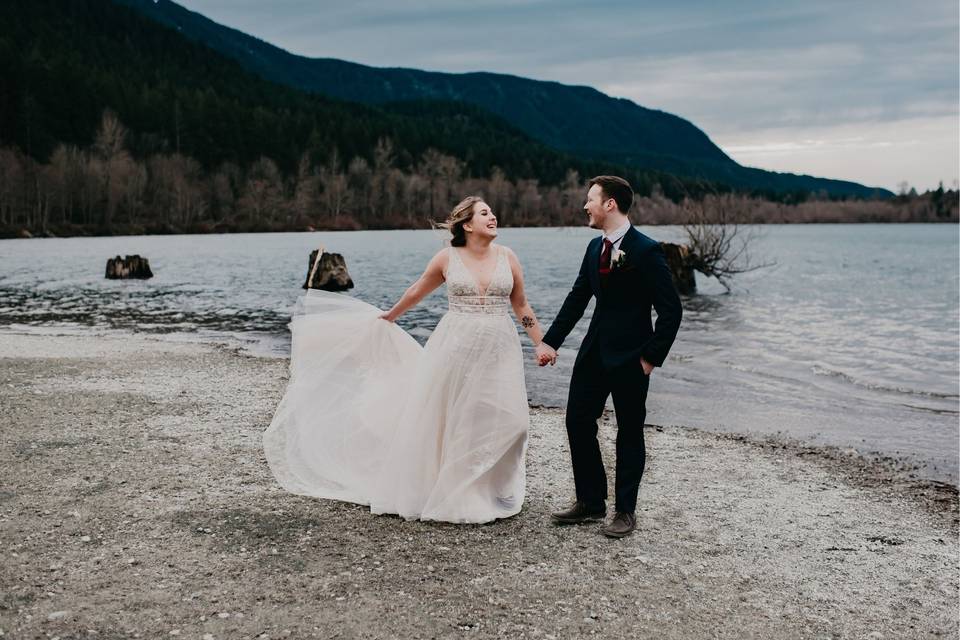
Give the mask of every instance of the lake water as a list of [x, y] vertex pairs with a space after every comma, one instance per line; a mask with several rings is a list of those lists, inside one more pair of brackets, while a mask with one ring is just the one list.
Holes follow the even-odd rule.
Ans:
[[[648, 405], [650, 422], [749, 433], [780, 433], [817, 444], [830, 444], [905, 458], [919, 464], [918, 475], [957, 482], [960, 366], [960, 286], [957, 225], [786, 225], [764, 227], [752, 248], [756, 256], [777, 262], [774, 267], [738, 276], [729, 296], [714, 282], [700, 278], [701, 294], [684, 299], [685, 321], [665, 367], [654, 372]], [[287, 321], [306, 274], [308, 252], [319, 245], [344, 255], [357, 287], [350, 294], [387, 309], [442, 245], [444, 235], [430, 230], [0, 240], [0, 331], [89, 332], [127, 330], [173, 334], [175, 338], [233, 342], [264, 354], [284, 355], [288, 347]], [[577, 273], [586, 243], [596, 232], [586, 229], [502, 229], [499, 241], [514, 248], [524, 266], [529, 299], [545, 326], [552, 320]], [[531, 360], [532, 347], [524, 334], [530, 403], [562, 406], [576, 349], [586, 329], [592, 307], [565, 344], [556, 367], [537, 368]], [[135, 253], [147, 256], [157, 277], [147, 281], [108, 281], [102, 278], [107, 257]], [[447, 305], [442, 288], [398, 322], [423, 343]], [[658, 240], [681, 240], [680, 228], [638, 228]]]

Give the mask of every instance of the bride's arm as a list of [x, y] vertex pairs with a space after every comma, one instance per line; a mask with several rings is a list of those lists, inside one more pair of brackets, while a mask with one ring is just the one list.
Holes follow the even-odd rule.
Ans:
[[513, 276], [514, 283], [510, 298], [514, 313], [536, 347], [541, 343], [544, 333], [531, 306], [527, 300], [524, 289], [524, 283], [522, 269], [518, 259], [513, 251], [507, 248], [508, 256]]
[[391, 309], [379, 317], [392, 322], [405, 312], [420, 302], [423, 298], [436, 289], [443, 283], [448, 252], [442, 249], [429, 262], [424, 272], [404, 293]]

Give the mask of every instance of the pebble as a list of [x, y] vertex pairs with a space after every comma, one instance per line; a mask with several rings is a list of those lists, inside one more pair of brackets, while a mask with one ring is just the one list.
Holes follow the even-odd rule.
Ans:
[[85, 535], [80, 538], [81, 542], [86, 543], [90, 542], [91, 541], [91, 537], [89, 535]]
[[64, 618], [70, 613], [69, 610], [62, 610], [60, 611], [56, 611], [51, 613], [47, 615], [47, 620], [52, 621]]

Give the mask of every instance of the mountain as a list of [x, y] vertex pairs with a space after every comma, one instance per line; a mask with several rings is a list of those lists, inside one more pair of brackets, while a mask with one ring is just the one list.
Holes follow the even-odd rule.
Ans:
[[[574, 157], [535, 140], [494, 114], [469, 104], [434, 101], [406, 102], [392, 109], [353, 103], [280, 85], [245, 70], [239, 63], [140, 14], [106, 0], [32, 0], [28, 3], [0, 0], [0, 142], [18, 147], [43, 162], [60, 143], [89, 147], [105, 110], [114, 111], [129, 130], [128, 147], [138, 157], [175, 151], [197, 159], [208, 170], [226, 162], [245, 166], [264, 156], [273, 159], [285, 174], [295, 173], [304, 152], [322, 164], [335, 149], [344, 163], [358, 156], [371, 161], [379, 139], [391, 139], [399, 168], [415, 166], [431, 148], [461, 160], [470, 174], [484, 176], [497, 166], [513, 179], [530, 178], [553, 184], [561, 182], [571, 168], [583, 175], [619, 169], [613, 164]], [[651, 172], [636, 171], [633, 176], [642, 186], [662, 182], [678, 195], [697, 186]]]
[[740, 190], [783, 193], [792, 191], [822, 193], [835, 197], [889, 197], [891, 192], [850, 182], [743, 167], [731, 159], [692, 123], [669, 113], [642, 107], [628, 100], [610, 97], [590, 87], [566, 85], [494, 73], [455, 74], [399, 68], [376, 68], [336, 59], [314, 59], [295, 55], [241, 32], [216, 23], [169, 0], [116, 0], [239, 62], [245, 68], [265, 78], [284, 85], [345, 100], [391, 108], [397, 103], [418, 100], [439, 100], [469, 103], [500, 117], [533, 138], [553, 148], [580, 157], [720, 182]]

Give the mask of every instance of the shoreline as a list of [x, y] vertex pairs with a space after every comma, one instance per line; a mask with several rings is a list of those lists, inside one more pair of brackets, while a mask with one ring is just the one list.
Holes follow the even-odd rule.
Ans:
[[[0, 526], [6, 546], [0, 562], [0, 628], [7, 637], [61, 636], [140, 637], [408, 637], [575, 637], [593, 632], [614, 638], [765, 637], [956, 637], [958, 533], [956, 486], [908, 480], [890, 463], [865, 460], [838, 449], [671, 426], [648, 425], [648, 467], [641, 490], [638, 533], [621, 541], [606, 540], [593, 526], [553, 527], [548, 512], [565, 504], [573, 490], [561, 410], [532, 407], [527, 500], [519, 516], [487, 525], [448, 525], [374, 516], [361, 506], [289, 495], [276, 485], [263, 458], [260, 439], [286, 384], [287, 359], [250, 356], [239, 348], [132, 336], [38, 336], [5, 334], [0, 342], [1, 465], [10, 471], [0, 492]], [[604, 417], [600, 444], [612, 477], [613, 418]]]
[[[360, 231], [370, 232], [411, 231], [432, 230], [431, 225], [419, 226], [360, 228], [301, 228], [279, 229], [240, 230], [168, 231], [151, 231], [147, 229], [136, 229], [142, 233], [121, 233], [99, 234], [95, 233], [57, 234], [48, 231], [34, 233], [27, 230], [5, 230], [0, 233], [0, 240], [24, 240], [86, 238], [115, 238], [149, 236], [184, 236], [273, 234], [288, 233], [346, 233]], [[808, 225], [849, 226], [876, 225], [950, 225], [956, 227], [960, 221], [954, 220], [874, 220], [852, 221], [830, 220], [762, 221], [742, 223], [746, 226], [764, 227], [769, 226]], [[578, 229], [583, 227], [570, 225], [560, 226], [554, 225], [520, 226], [502, 225], [508, 229]], [[676, 227], [683, 226], [678, 222], [637, 222], [633, 226], [644, 227]]]
[[[868, 445], [819, 443], [792, 436], [787, 432], [748, 431], [677, 424], [673, 426], [773, 448], [780, 447], [800, 451], [801, 455], [817, 457], [843, 465], [851, 470], [852, 475], [875, 475], [882, 468], [885, 481], [936, 487], [942, 485], [956, 491], [960, 490], [960, 476], [951, 471], [941, 471], [936, 475], [937, 468], [931, 461], [908, 454], [884, 452]], [[7, 336], [66, 338], [81, 340], [94, 339], [128, 339], [162, 343], [194, 345], [198, 348], [212, 348], [249, 357], [289, 362], [288, 338], [279, 341], [287, 345], [286, 350], [277, 350], [278, 335], [211, 330], [192, 332], [171, 331], [143, 332], [126, 328], [104, 327], [6, 325], [0, 327], [0, 339]], [[564, 406], [530, 401], [529, 409], [564, 410]]]

